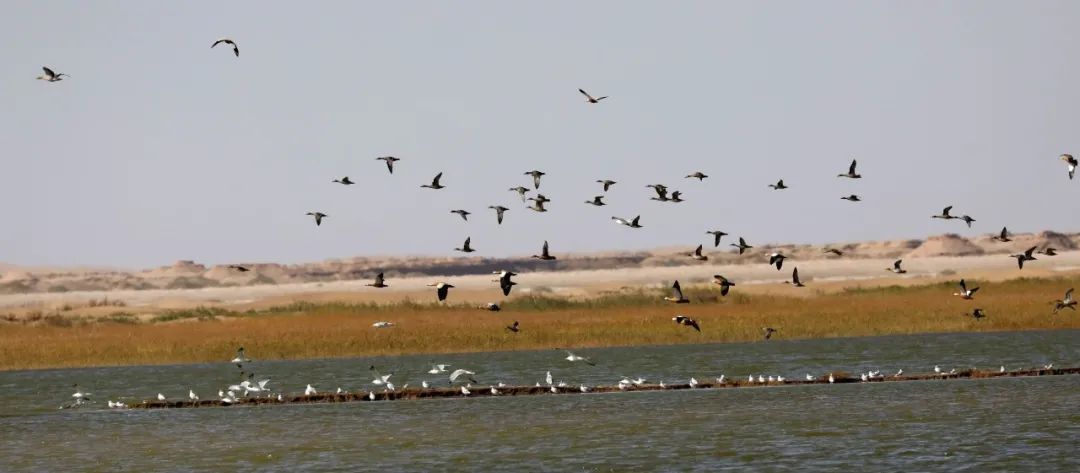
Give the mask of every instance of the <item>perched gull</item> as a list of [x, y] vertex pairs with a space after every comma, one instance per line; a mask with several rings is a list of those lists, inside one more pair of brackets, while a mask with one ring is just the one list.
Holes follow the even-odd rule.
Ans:
[[374, 392], [373, 391], [369, 391], [368, 396], [368, 398], [371, 402], [372, 401], [376, 400], [376, 396]]
[[546, 173], [537, 170], [534, 170], [524, 173], [524, 175], [528, 175], [532, 177], [534, 185], [534, 189], [538, 189], [540, 184], [540, 180]]
[[885, 270], [892, 272], [896, 274], [904, 274], [908, 272], [905, 270], [901, 267], [902, 262], [902, 258], [894, 262], [892, 268], [885, 268]]
[[935, 365], [933, 369], [936, 374], [941, 374], [942, 370], [941, 369], [938, 365]]
[[969, 290], [966, 285], [966, 281], [962, 278], [959, 283], [962, 292], [954, 293], [955, 296], [959, 296], [963, 299], [968, 300], [972, 300], [975, 294], [979, 289], [979, 287], [975, 287]]
[[157, 395], [157, 399], [160, 401], [165, 401], [166, 399], [166, 398], [162, 393], [158, 393]]
[[307, 212], [306, 215], [313, 216], [316, 224], [318, 226], [320, 226], [323, 218], [328, 217], [328, 215], [321, 212]]
[[806, 374], [805, 377], [807, 381], [814, 381], [815, 379], [815, 377], [809, 374]]
[[308, 396], [314, 395], [318, 393], [316, 390], [311, 384], [307, 384], [304, 394]]
[[1019, 269], [1023, 269], [1023, 265], [1025, 261], [1033, 261], [1038, 259], [1032, 255], [1038, 246], [1034, 246], [1029, 248], [1022, 253], [1010, 255], [1009, 256], [1016, 259], [1018, 264]]
[[694, 388], [698, 386], [699, 383], [698, 382], [695, 377], [691, 377], [689, 381], [689, 384], [690, 388]]
[[846, 174], [840, 174], [836, 177], [845, 177], [854, 179], [858, 179], [862, 177], [862, 176], [856, 173], [856, 169], [857, 161], [853, 159]]
[[467, 222], [468, 221], [467, 216], [471, 214], [471, 213], [465, 210], [461, 209], [457, 209], [455, 210], [451, 210], [450, 213], [454, 213], [459, 215], [463, 220]]
[[698, 322], [691, 318], [687, 316], [681, 315], [676, 316], [671, 319], [678, 324], [681, 325], [694, 328], [696, 331], [701, 332]]
[[461, 386], [460, 389], [461, 393], [465, 396], [467, 396], [471, 394], [471, 391], [465, 386]]
[[1071, 288], [1066, 291], [1063, 300], [1056, 300], [1055, 303], [1054, 314], [1058, 313], [1061, 309], [1068, 308], [1074, 311], [1076, 310], [1077, 301], [1073, 299], [1072, 295], [1074, 290], [1075, 289]]
[[1068, 177], [1071, 181], [1073, 179], [1077, 168], [1080, 163], [1076, 158], [1069, 154], [1064, 154], [1059, 157], [1063, 161], [1067, 164]]
[[189, 389], [189, 393], [188, 397], [192, 402], [199, 401], [199, 396], [197, 396], [194, 392], [194, 391]]
[[550, 371], [547, 371], [545, 376], [545, 380], [546, 384], [550, 386], [554, 384], [552, 375]]
[[595, 98], [579, 87], [579, 92], [585, 96], [588, 103], [595, 104], [599, 103], [602, 100], [607, 98], [607, 96], [603, 96]]
[[373, 322], [372, 327], [377, 328], [388, 328], [393, 326], [395, 325], [391, 322], [385, 321], [378, 321], [374, 323]]
[[613, 216], [611, 218], [615, 223], [626, 226], [632, 228], [643, 228], [639, 223], [640, 216], [635, 216], [632, 220], [628, 220], [618, 217]]
[[566, 360], [572, 362], [578, 361], [582, 361], [587, 364], [591, 366], [595, 366], [595, 364], [590, 358], [577, 355], [567, 350], [563, 349], [558, 349], [566, 352], [567, 354]]
[[685, 297], [682, 292], [678, 280], [675, 280], [671, 288], [672, 292], [672, 296], [665, 296], [663, 299], [666, 301], [678, 304], [688, 303], [691, 301]]
[[616, 181], [610, 180], [596, 180], [597, 183], [601, 183], [603, 187], [603, 191], [606, 192], [610, 189], [610, 187], [617, 183]]
[[222, 43], [232, 46], [233, 51], [235, 56], [238, 57], [239, 55], [239, 51], [238, 47], [234, 41], [228, 38], [222, 38], [217, 40], [212, 44], [211, 48], [213, 48], [219, 44]]
[[446, 186], [441, 185], [440, 182], [443, 172], [439, 172], [433, 179], [431, 184], [424, 184], [419, 187], [425, 188], [429, 188], [435, 190], [441, 189]]
[[365, 284], [367, 286], [378, 288], [382, 288], [389, 287], [385, 282], [384, 273], [380, 271], [375, 277], [373, 283]]
[[832, 373], [830, 373], [828, 377], [828, 382], [831, 384], [835, 382], [835, 379]]
[[[489, 209], [495, 209], [497, 218], [497, 223], [501, 225], [504, 217], [504, 212], [510, 209], [505, 207], [500, 205], [501, 206], [489, 206]], [[524, 201], [524, 196], [523, 199]]]
[[427, 389], [430, 387], [429, 383], [425, 380], [421, 382], [421, 386], [423, 389]]
[[393, 174], [394, 164], [401, 159], [391, 156], [387, 156], [383, 157], [379, 157], [375, 159], [385, 161], [388, 169], [389, 173]]
[[443, 302], [447, 298], [449, 289], [456, 287], [452, 285], [444, 282], [437, 282], [435, 283], [431, 283], [426, 286], [436, 287], [438, 301]]
[[728, 279], [721, 275], [718, 274], [713, 276], [713, 283], [719, 285], [722, 296], [726, 296], [729, 292], [731, 287], [735, 286], [736, 284]]
[[932, 218], [948, 220], [959, 218], [951, 215], [950, 216], [950, 212], [953, 207], [952, 205], [945, 207], [940, 215], [933, 215]]
[[744, 253], [747, 249], [751, 249], [754, 247], [748, 244], [747, 244], [743, 237], [739, 237], [738, 244], [733, 243], [729, 245], [738, 248], [740, 255]]
[[48, 82], [54, 82], [61, 81], [63, 77], [70, 77], [69, 75], [62, 73], [56, 73], [48, 67], [42, 67], [44, 74], [36, 78], [39, 80], [44, 80]]

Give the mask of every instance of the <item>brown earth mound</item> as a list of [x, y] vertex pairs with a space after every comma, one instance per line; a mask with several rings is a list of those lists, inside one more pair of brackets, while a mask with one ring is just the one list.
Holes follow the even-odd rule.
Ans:
[[942, 256], [968, 256], [985, 254], [985, 250], [966, 239], [956, 234], [944, 234], [946, 235], [934, 236], [929, 238], [916, 248], [904, 256], [907, 258], [912, 258]]

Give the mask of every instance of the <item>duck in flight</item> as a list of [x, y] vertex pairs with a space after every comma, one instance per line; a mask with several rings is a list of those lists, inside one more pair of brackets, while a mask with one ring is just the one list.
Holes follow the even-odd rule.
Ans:
[[716, 230], [711, 230], [706, 232], [706, 234], [714, 235], [714, 248], [719, 246], [721, 241], [722, 237], [728, 235], [728, 233], [722, 231]]
[[528, 175], [532, 177], [534, 185], [534, 189], [538, 189], [540, 184], [540, 180], [546, 173], [537, 170], [534, 170], [524, 173], [524, 175]]
[[513, 333], [518, 333], [520, 330], [519, 322], [515, 320], [512, 325], [508, 326], [505, 327], [505, 329]]
[[496, 212], [497, 222], [500, 226], [504, 217], [504, 212], [510, 209], [500, 205], [498, 206], [489, 206], [489, 209], [494, 209]]
[[427, 286], [436, 288], [437, 296], [439, 302], [443, 302], [447, 298], [448, 294], [450, 288], [454, 288], [456, 286], [443, 282], [437, 282], [433, 283], [427, 284]]
[[585, 201], [586, 204], [589, 204], [595, 206], [603, 206], [607, 204], [602, 201], [602, 200], [604, 196], [594, 196], [594, 199]]
[[635, 216], [632, 220], [628, 220], [614, 216], [610, 218], [616, 223], [625, 226], [632, 228], [643, 228], [639, 223], [640, 216]]
[[896, 274], [904, 274], [908, 272], [905, 270], [901, 267], [902, 262], [902, 258], [894, 262], [892, 268], [885, 268], [885, 270], [890, 271]]
[[378, 321], [374, 323], [371, 326], [378, 329], [387, 328], [394, 326], [395, 325], [391, 322], [385, 321]]
[[959, 283], [962, 292], [954, 293], [955, 296], [959, 296], [963, 299], [967, 300], [971, 300], [974, 298], [974, 294], [979, 290], [979, 287], [975, 287], [969, 290], [964, 279], [961, 279]]
[[532, 255], [532, 259], [533, 258], [545, 261], [555, 260], [556, 257], [549, 255], [549, 246], [548, 241], [545, 240], [542, 247], [541, 255]]
[[456, 210], [451, 210], [450, 213], [454, 213], [459, 215], [463, 220], [467, 222], [467, 216], [471, 214], [472, 213], [462, 209], [458, 209]]
[[778, 330], [770, 327], [763, 327], [762, 330], [764, 338], [764, 340], [768, 340], [771, 339], [772, 335], [777, 332], [778, 332]]
[[605, 99], [609, 97], [603, 96], [595, 98], [579, 87], [579, 92], [585, 96], [587, 102], [592, 104], [596, 104]]
[[597, 183], [601, 183], [603, 187], [603, 191], [606, 192], [610, 189], [610, 187], [617, 183], [617, 181], [609, 180], [596, 180]]
[[948, 220], [959, 218], [951, 215], [950, 216], [951, 209], [954, 207], [950, 205], [950, 206], [945, 207], [940, 215], [933, 215], [932, 218]]
[[501, 311], [501, 307], [496, 303], [493, 302], [489, 302], [484, 305], [478, 307], [478, 309], [483, 310], [494, 312], [498, 312]]
[[377, 157], [376, 160], [385, 161], [387, 167], [390, 174], [393, 174], [394, 167], [394, 163], [401, 160], [400, 159], [392, 156], [386, 156], [382, 157]]
[[967, 225], [970, 229], [972, 224], [972, 223], [976, 221], [975, 219], [967, 215], [960, 216], [960, 220], [964, 221]]
[[741, 237], [739, 237], [738, 244], [733, 243], [729, 245], [738, 248], [740, 256], [747, 250], [753, 248], [753, 246], [747, 244], [745, 240]]
[[1022, 253], [1010, 255], [1009, 256], [1016, 259], [1018, 264], [1018, 268], [1023, 269], [1024, 261], [1033, 261], [1038, 259], [1033, 256], [1033, 254], [1037, 246], [1033, 246], [1026, 250]]
[[975, 320], [977, 321], [981, 319], [986, 317], [985, 312], [980, 308], [974, 308], [971, 314], [966, 314], [964, 315], [970, 316]]
[[338, 183], [344, 185], [351, 185], [356, 184], [347, 176], [344, 177], [340, 179], [335, 179], [331, 182], [335, 183]]
[[228, 268], [242, 273], [250, 271], [250, 270], [251, 269], [241, 265], [228, 265]]
[[232, 46], [233, 51], [235, 56], [238, 57], [239, 55], [239, 51], [238, 47], [234, 41], [228, 38], [220, 38], [212, 44], [211, 48], [213, 48], [219, 44], [224, 43], [228, 45]]
[[728, 279], [721, 275], [714, 275], [713, 283], [719, 285], [721, 289], [721, 295], [726, 296], [729, 292], [731, 287], [735, 286], [736, 284]]
[[1076, 170], [1080, 162], [1070, 154], [1062, 154], [1059, 158], [1067, 164], [1067, 170], [1069, 179], [1072, 180], [1076, 172]]
[[781, 253], [772, 253], [769, 258], [769, 265], [775, 265], [778, 271], [781, 270], [784, 261], [787, 257]]
[[423, 188], [428, 188], [436, 190], [446, 187], [442, 185], [441, 186], [440, 181], [443, 174], [442, 171], [435, 176], [430, 185], [426, 184], [419, 186]]
[[534, 201], [534, 205], [529, 206], [525, 207], [536, 212], [547, 212], [547, 210], [544, 206], [545, 201], [546, 202], [550, 200], [535, 198], [528, 199]]
[[861, 198], [857, 195], [856, 194], [852, 194], [848, 196], [841, 197], [842, 200], [845, 200], [853, 202], [860, 202]]
[[693, 328], [700, 333], [701, 331], [700, 327], [698, 322], [688, 316], [681, 315], [677, 315], [671, 319], [677, 324]]
[[1058, 313], [1062, 309], [1066, 308], [1070, 309], [1074, 311], [1076, 310], [1077, 301], [1074, 300], [1072, 296], [1074, 288], [1070, 288], [1070, 289], [1066, 291], [1063, 299], [1055, 301], [1055, 307], [1053, 312], [1054, 314]]
[[688, 254], [688, 256], [695, 260], [700, 261], [708, 261], [708, 256], [702, 254], [703, 245], [698, 245], [694, 251]]
[[843, 256], [843, 252], [841, 250], [833, 248], [827, 248], [823, 250], [823, 253], [832, 254], [841, 257]]
[[991, 240], [1000, 242], [1004, 243], [1013, 241], [1009, 237], [1009, 233], [1007, 227], [1003, 227], [999, 235], [991, 236]]
[[317, 226], [321, 226], [321, 222], [323, 218], [328, 217], [328, 215], [321, 212], [307, 212], [306, 215], [315, 217], [314, 218], [315, 222]]
[[858, 179], [862, 177], [861, 175], [856, 173], [857, 161], [853, 159], [846, 174], [840, 174], [836, 177], [844, 177], [854, 179]]
[[709, 176], [699, 171], [695, 171], [695, 172], [684, 177], [687, 178], [695, 178], [699, 180], [699, 182], [706, 178], [710, 177]]
[[672, 296], [665, 296], [664, 299], [666, 301], [678, 304], [682, 304], [691, 302], [682, 293], [680, 284], [677, 279], [673, 284], [671, 288], [672, 292]]
[[775, 190], [779, 190], [788, 189], [789, 187], [785, 185], [784, 181], [785, 180], [781, 179], [775, 184], [770, 184], [767, 186]]
[[1057, 256], [1056, 249], [1052, 247], [1047, 247], [1035, 253], [1047, 256]]
[[797, 267], [795, 267], [792, 273], [792, 277], [791, 281], [786, 281], [784, 282], [790, 284], [795, 287], [805, 287], [804, 284], [800, 281]]
[[384, 273], [380, 271], [375, 277], [373, 283], [366, 284], [365, 286], [368, 286], [378, 288], [382, 288], [389, 287], [386, 283], [385, 285]]
[[686, 200], [681, 198], [682, 191], [674, 191], [671, 196], [669, 200], [672, 202], [677, 203], [683, 202]]
[[462, 247], [454, 248], [454, 250], [459, 252], [470, 253], [476, 251], [471, 246], [471, 237], [467, 237]]
[[530, 190], [525, 187], [520, 186], [508, 189], [510, 191], [517, 192], [519, 195], [523, 203], [527, 201], [526, 195]]
[[63, 80], [63, 77], [70, 77], [69, 75], [62, 73], [56, 73], [48, 67], [42, 67], [44, 74], [36, 78], [39, 80], [44, 80], [48, 82], [55, 82]]

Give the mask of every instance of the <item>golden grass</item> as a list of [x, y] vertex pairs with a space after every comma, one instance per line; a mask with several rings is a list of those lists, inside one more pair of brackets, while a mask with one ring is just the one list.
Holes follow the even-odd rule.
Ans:
[[[68, 325], [7, 323], [0, 325], [0, 369], [227, 361], [241, 344], [258, 359], [289, 359], [418, 353], [433, 353], [660, 344], [759, 341], [763, 325], [780, 329], [775, 339], [841, 337], [919, 333], [1080, 328], [1080, 314], [1070, 311], [1052, 315], [1052, 302], [1070, 287], [1080, 286], [1080, 277], [1053, 279], [1021, 279], [998, 283], [983, 283], [975, 301], [964, 301], [951, 295], [956, 289], [952, 283], [910, 287], [879, 287], [802, 297], [732, 294], [720, 300], [711, 288], [688, 288], [686, 292], [695, 303], [677, 306], [664, 303], [652, 292], [582, 301], [535, 298], [511, 299], [498, 314], [461, 306], [445, 307], [407, 303], [390, 306], [331, 304], [302, 304], [256, 312], [231, 313], [220, 309], [165, 313], [157, 323], [80, 322]], [[672, 315], [687, 314], [700, 322], [702, 334], [671, 322]], [[963, 315], [975, 307], [983, 308], [989, 316], [979, 322]], [[389, 319], [398, 326], [374, 330], [372, 322]], [[523, 331], [514, 335], [503, 328], [518, 319]]]

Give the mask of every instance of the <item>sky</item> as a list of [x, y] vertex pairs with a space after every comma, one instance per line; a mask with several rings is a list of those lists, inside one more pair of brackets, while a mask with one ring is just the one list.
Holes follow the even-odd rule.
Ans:
[[[88, 265], [141, 268], [190, 259], [209, 264], [252, 262], [292, 263], [367, 255], [451, 255], [468, 235], [479, 256], [533, 255], [547, 239], [553, 253], [643, 249], [708, 243], [706, 230], [719, 229], [756, 243], [816, 243], [924, 237], [949, 232], [972, 236], [999, 231], [1080, 230], [1080, 180], [1068, 181], [1060, 153], [1080, 154], [1080, 45], [1074, 34], [1080, 2], [720, 1], [221, 2], [39, 1], [6, 3], [0, 22], [0, 216], [0, 262], [21, 265]], [[532, 183], [525, 171], [546, 171], [540, 190], [552, 200], [543, 214], [528, 210], [508, 188]], [[973, 227], [929, 218], [948, 204], [977, 219]], [[650, 201], [652, 182], [683, 192], [686, 203]], [[597, 179], [616, 179], [603, 208], [583, 204], [601, 191]], [[72, 76], [56, 83], [35, 80], [44, 65]], [[642, 230], [615, 226], [610, 217], [641, 215]], [[224, 35], [238, 42], [241, 57], [211, 42]], [[862, 180], [837, 179], [857, 157]], [[611, 97], [597, 105], [586, 104], [577, 89]], [[392, 176], [375, 157], [401, 157]], [[501, 227], [489, 205], [510, 207]], [[441, 171], [443, 190], [420, 189]], [[474, 212], [467, 223], [448, 211], [461, 208]], [[778, 192], [765, 187], [782, 177], [790, 189]], [[700, 182], [682, 177], [698, 169], [711, 177]], [[329, 214], [319, 228], [305, 212]], [[330, 181], [347, 175], [358, 185], [341, 186]], [[859, 204], [839, 199], [852, 192], [864, 198]]]

